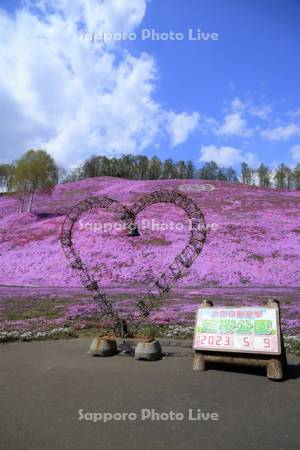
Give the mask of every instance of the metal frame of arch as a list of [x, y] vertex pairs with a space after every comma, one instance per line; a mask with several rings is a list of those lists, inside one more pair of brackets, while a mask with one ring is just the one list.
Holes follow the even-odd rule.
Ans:
[[[75, 205], [69, 212], [64, 221], [61, 232], [61, 242], [64, 253], [69, 260], [72, 268], [79, 276], [83, 285], [89, 290], [94, 292], [94, 299], [99, 304], [103, 317], [108, 316], [113, 324], [112, 328], [116, 334], [123, 338], [133, 336], [153, 309], [158, 305], [165, 295], [178, 280], [185, 275], [195, 260], [200, 254], [206, 240], [206, 227], [204, 217], [200, 208], [194, 200], [177, 191], [155, 191], [143, 196], [129, 208], [117, 201], [105, 196], [91, 197]], [[135, 306], [139, 313], [138, 317], [132, 313], [128, 316], [126, 321], [120, 317], [117, 311], [100, 287], [98, 282], [88, 270], [81, 258], [73, 242], [73, 236], [74, 226], [81, 216], [83, 214], [94, 209], [102, 209], [118, 215], [120, 221], [125, 222], [128, 228], [135, 224], [137, 216], [148, 207], [159, 203], [170, 203], [184, 210], [190, 222], [190, 230], [188, 242], [182, 251], [178, 254], [167, 268], [147, 290], [145, 294], [137, 300]]]

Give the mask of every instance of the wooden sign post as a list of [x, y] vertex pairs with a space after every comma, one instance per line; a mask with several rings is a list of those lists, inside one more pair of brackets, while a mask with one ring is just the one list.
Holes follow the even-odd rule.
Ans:
[[242, 307], [214, 307], [212, 302], [206, 301], [202, 302], [197, 312], [193, 347], [195, 352], [194, 357], [193, 370], [204, 371], [206, 366], [206, 362], [218, 362], [228, 364], [259, 366], [267, 367], [267, 378], [275, 380], [280, 380], [284, 378], [287, 366], [287, 362], [280, 325], [280, 307], [278, 301], [271, 299], [264, 306]]

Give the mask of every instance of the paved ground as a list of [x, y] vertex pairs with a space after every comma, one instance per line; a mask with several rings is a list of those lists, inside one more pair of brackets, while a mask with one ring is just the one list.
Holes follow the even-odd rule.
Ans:
[[[170, 449], [221, 449], [292, 450], [300, 448], [300, 358], [290, 358], [290, 380], [283, 382], [271, 382], [260, 372], [244, 372], [212, 369], [202, 373], [192, 371], [192, 349], [176, 346], [163, 348], [170, 353], [167, 358], [157, 362], [143, 362], [121, 355], [110, 358], [93, 358], [87, 355], [90, 339], [78, 340], [4, 344], [0, 346], [0, 448], [4, 450], [61, 450]], [[98, 422], [79, 420], [79, 412], [82, 408], [82, 413], [93, 412], [136, 412], [137, 420]], [[141, 421], [141, 409], [152, 409], [158, 412], [178, 412], [186, 415], [183, 421]], [[193, 418], [198, 408], [203, 412], [216, 412], [220, 420], [194, 421], [188, 420], [188, 409], [193, 409]]]

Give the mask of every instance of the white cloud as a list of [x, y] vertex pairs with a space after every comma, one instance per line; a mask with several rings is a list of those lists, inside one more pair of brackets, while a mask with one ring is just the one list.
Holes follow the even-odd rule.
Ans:
[[246, 114], [254, 116], [262, 120], [268, 120], [269, 116], [272, 111], [272, 107], [269, 105], [263, 105], [259, 106], [255, 104], [252, 100], [243, 101], [238, 97], [236, 97], [232, 100], [231, 105], [231, 112], [244, 112], [242, 113], [246, 115]]
[[120, 45], [106, 45], [100, 42], [95, 43], [79, 38], [79, 31], [98, 32], [132, 32], [139, 26], [145, 14], [146, 0], [104, 0], [100, 3], [96, 0], [43, 0], [27, 2], [28, 7], [19, 9], [13, 18], [0, 9], [0, 58], [1, 62], [0, 89], [1, 113], [5, 119], [1, 121], [1, 159], [10, 160], [17, 157], [30, 147], [41, 147], [46, 149], [55, 157], [59, 164], [68, 165], [74, 164], [95, 153], [111, 155], [125, 153], [135, 153], [158, 143], [162, 135], [169, 135], [173, 145], [184, 142], [198, 123], [198, 114], [178, 113], [164, 110], [158, 102], [153, 99], [153, 92], [157, 79], [157, 70], [154, 59], [148, 54], [132, 55]]
[[232, 100], [231, 105], [231, 110], [234, 112], [236, 112], [244, 110], [246, 108], [246, 104], [244, 102], [243, 103], [239, 97], [236, 97]]
[[248, 137], [252, 135], [253, 131], [247, 127], [247, 123], [243, 116], [241, 112], [236, 112], [225, 115], [224, 122], [220, 125], [218, 131], [217, 129], [217, 134], [228, 136], [237, 136]]
[[300, 134], [300, 126], [294, 123], [293, 123], [286, 125], [273, 128], [266, 129], [261, 132], [262, 137], [268, 140], [287, 140], [292, 137], [295, 136], [299, 136]]
[[235, 97], [231, 102], [226, 114], [222, 122], [220, 122], [215, 119], [211, 117], [207, 117], [205, 121], [209, 128], [213, 133], [217, 135], [221, 135], [227, 137], [237, 136], [242, 137], [250, 137], [254, 134], [254, 130], [249, 128], [245, 117], [247, 110], [248, 105], [244, 102], [238, 97]]
[[147, 0], [115, 0], [38, 0], [27, 0], [28, 9], [34, 14], [37, 8], [49, 17], [53, 11], [56, 18], [59, 14], [68, 24], [81, 22], [81, 28], [89, 32], [104, 32], [108, 33], [123, 32], [131, 32], [139, 25], [145, 14]]
[[272, 111], [272, 110], [271, 106], [267, 105], [263, 105], [265, 106], [250, 106], [248, 110], [250, 114], [263, 120], [268, 120], [269, 118], [269, 116]]
[[167, 128], [169, 133], [171, 137], [171, 142], [173, 146], [175, 146], [185, 142], [190, 132], [192, 132], [197, 126], [199, 122], [199, 115], [196, 111], [190, 114], [185, 113], [177, 114], [173, 112], [169, 112], [167, 116]]
[[234, 97], [230, 103], [228, 108], [224, 110], [225, 115], [222, 121], [218, 121], [214, 118], [210, 117], [205, 117], [205, 122], [208, 127], [215, 135], [229, 137], [234, 137], [234, 136], [246, 138], [254, 136], [261, 127], [258, 125], [249, 125], [249, 119], [258, 118], [261, 120], [268, 120], [272, 109], [270, 105], [264, 105], [258, 106], [251, 100], [242, 101], [239, 97]]
[[297, 145], [293, 146], [290, 150], [291, 155], [293, 159], [295, 162], [300, 163], [300, 145]]
[[291, 111], [288, 112], [288, 114], [290, 117], [295, 118], [296, 117], [297, 119], [300, 115], [300, 106], [298, 109]]
[[256, 157], [253, 153], [248, 152], [244, 153], [239, 149], [233, 147], [227, 146], [223, 146], [217, 147], [213, 145], [208, 146], [202, 146], [201, 149], [199, 161], [202, 162], [206, 162], [215, 161], [218, 165], [226, 167], [230, 166], [234, 166], [242, 162], [246, 162], [253, 167], [255, 167], [258, 165], [258, 161]]

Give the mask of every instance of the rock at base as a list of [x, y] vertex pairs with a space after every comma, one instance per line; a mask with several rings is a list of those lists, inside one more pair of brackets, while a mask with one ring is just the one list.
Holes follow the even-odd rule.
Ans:
[[118, 352], [117, 348], [117, 344], [115, 340], [102, 337], [96, 337], [92, 342], [89, 352], [92, 356], [99, 356], [104, 357], [113, 356], [117, 354]]
[[158, 340], [154, 340], [151, 342], [146, 343], [144, 342], [139, 342], [136, 347], [135, 352], [135, 359], [138, 360], [142, 360], [151, 361], [160, 360], [162, 357], [162, 353], [160, 344]]

